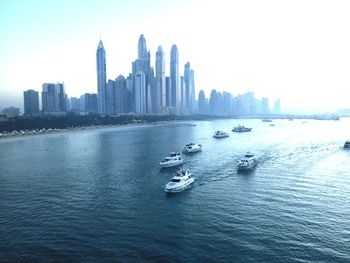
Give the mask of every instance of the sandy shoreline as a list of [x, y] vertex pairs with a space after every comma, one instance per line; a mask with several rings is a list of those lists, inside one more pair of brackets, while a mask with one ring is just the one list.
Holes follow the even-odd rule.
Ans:
[[124, 129], [122, 128], [140, 127], [163, 126], [195, 126], [196, 124], [191, 123], [188, 121], [160, 121], [158, 122], [132, 123], [125, 124], [107, 125], [95, 125], [79, 127], [68, 128], [62, 129], [50, 129], [52, 128], [47, 129], [45, 128], [36, 130], [16, 131], [5, 133], [0, 133], [0, 140], [19, 138], [27, 138], [51, 134], [57, 134], [74, 132], [83, 131], [87, 131], [101, 129], [108, 129], [117, 128]]

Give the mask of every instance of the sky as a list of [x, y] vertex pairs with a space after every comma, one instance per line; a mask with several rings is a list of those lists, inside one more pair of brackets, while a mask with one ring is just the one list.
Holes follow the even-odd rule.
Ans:
[[288, 112], [304, 113], [332, 111], [342, 108], [350, 108], [350, 1], [344, 0], [178, 0], [127, 0], [123, 1], [113, 0], [0, 0], [0, 109], [11, 105], [23, 108], [23, 91], [29, 89], [41, 91], [43, 82], [64, 82], [67, 94], [71, 96], [79, 96], [86, 92], [97, 93], [96, 58], [96, 50], [101, 36], [106, 51], [107, 79], [114, 79], [121, 74], [125, 76], [131, 71], [131, 62], [137, 58], [137, 45], [140, 34], [144, 34], [151, 57], [152, 65], [155, 65], [155, 52], [161, 44], [166, 54], [166, 74], [169, 75], [171, 44], [176, 44], [179, 51], [180, 71], [183, 75], [184, 64], [189, 61], [195, 73], [196, 93], [202, 88], [208, 98], [212, 89], [231, 92], [235, 96], [252, 90], [257, 98], [268, 97], [272, 108], [274, 99], [280, 98], [284, 110]]

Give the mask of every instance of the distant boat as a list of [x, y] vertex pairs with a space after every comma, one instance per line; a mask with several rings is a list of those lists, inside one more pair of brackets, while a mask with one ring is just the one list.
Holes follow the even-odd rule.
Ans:
[[240, 132], [238, 133], [245, 132], [249, 132], [253, 129], [252, 128], [248, 128], [244, 126], [240, 125], [237, 126], [232, 129], [232, 132]]
[[222, 131], [218, 131], [220, 130], [216, 131], [215, 132], [213, 136], [215, 138], [224, 138], [229, 137], [229, 134]]
[[238, 164], [238, 170], [247, 170], [251, 169], [256, 166], [257, 162], [256, 157], [254, 154], [247, 152], [240, 160]]
[[178, 172], [175, 175], [170, 181], [170, 182], [166, 184], [164, 191], [170, 193], [175, 193], [183, 191], [183, 190], [188, 188], [193, 184], [195, 180], [194, 179], [191, 175], [193, 175], [187, 170], [183, 169]]
[[180, 153], [176, 152], [172, 152], [168, 155], [170, 156], [165, 157], [160, 163], [161, 168], [166, 168], [176, 166], [182, 164], [183, 164], [183, 160]]
[[202, 150], [202, 146], [201, 144], [189, 143], [190, 144], [186, 144], [183, 150], [183, 153], [191, 153], [200, 152]]
[[272, 120], [270, 119], [262, 119], [262, 122], [272, 122]]

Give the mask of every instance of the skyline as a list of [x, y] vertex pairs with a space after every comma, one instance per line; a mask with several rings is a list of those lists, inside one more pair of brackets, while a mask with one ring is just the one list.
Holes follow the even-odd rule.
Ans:
[[116, 3], [112, 1], [90, 2], [75, 1], [71, 3], [67, 1], [34, 1], [30, 3], [19, 1], [0, 2], [0, 6], [4, 14], [0, 19], [0, 31], [4, 40], [0, 44], [0, 69], [2, 76], [0, 80], [0, 107], [15, 106], [23, 108], [23, 91], [29, 89], [40, 91], [43, 82], [64, 82], [69, 96], [77, 96], [86, 92], [97, 93], [96, 62], [96, 46], [101, 37], [106, 51], [107, 79], [114, 79], [121, 74], [125, 76], [131, 71], [131, 63], [137, 55], [137, 41], [140, 34], [144, 34], [147, 40], [147, 47], [151, 52], [151, 65], [155, 68], [156, 51], [161, 44], [165, 54], [165, 74], [170, 76], [170, 51], [173, 44], [177, 45], [179, 52], [179, 70], [182, 74], [184, 65], [189, 61], [196, 71], [196, 100], [199, 90], [203, 89], [207, 97], [212, 89], [231, 92], [235, 96], [252, 90], [259, 97], [269, 97], [271, 102], [279, 97], [283, 102], [283, 109], [298, 109], [308, 111], [333, 110], [350, 107], [348, 100], [350, 81], [350, 40], [346, 33], [350, 19], [346, 16], [350, 9], [347, 1], [265, 1], [261, 4], [257, 1], [189, 1], [179, 1], [166, 3], [159, 1]]

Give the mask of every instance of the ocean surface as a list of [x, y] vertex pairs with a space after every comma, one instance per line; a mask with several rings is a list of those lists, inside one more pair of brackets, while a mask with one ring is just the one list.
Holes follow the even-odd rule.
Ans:
[[[63, 261], [116, 262], [350, 262], [350, 150], [343, 149], [344, 140], [350, 139], [350, 119], [343, 118], [339, 121], [299, 120], [273, 120], [274, 126], [260, 120], [222, 120], [190, 122], [197, 126], [152, 126], [113, 128], [5, 139], [0, 140], [0, 262], [24, 261], [29, 262]], [[159, 169], [159, 161], [171, 151], [181, 151], [184, 145], [191, 142], [203, 144], [203, 152], [184, 156], [185, 162], [182, 167], [190, 169], [196, 181], [192, 187], [180, 193], [169, 195], [164, 192], [164, 186], [179, 168]], [[258, 165], [253, 171], [246, 173], [237, 173], [237, 162], [246, 151], [254, 152], [258, 159]], [[237, 123], [253, 128], [252, 132], [238, 134], [230, 131]], [[229, 132], [230, 138], [215, 139], [211, 136], [218, 129]]]

